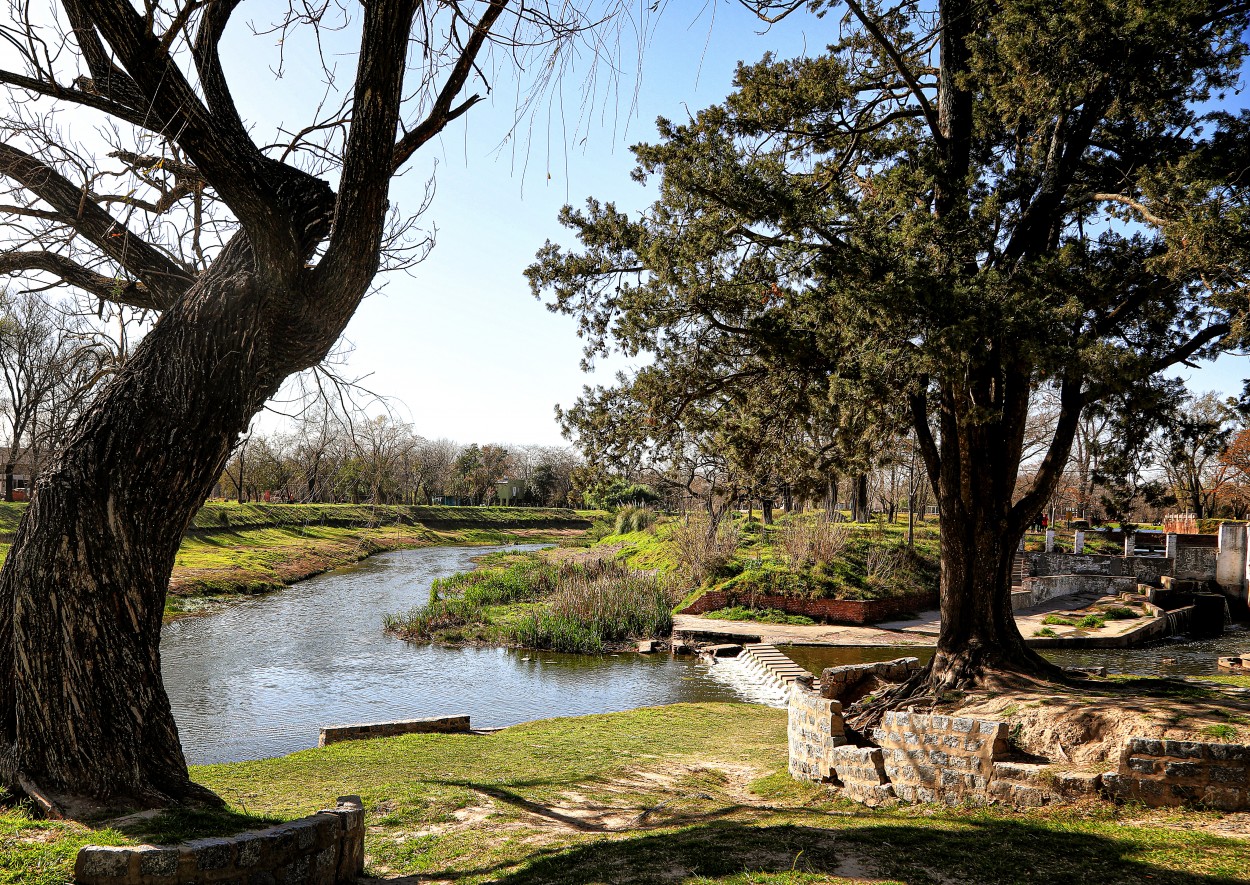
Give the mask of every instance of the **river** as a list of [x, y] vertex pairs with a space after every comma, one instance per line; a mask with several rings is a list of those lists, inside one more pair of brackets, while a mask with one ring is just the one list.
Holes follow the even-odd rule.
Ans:
[[271, 757], [315, 746], [321, 726], [453, 714], [470, 714], [474, 727], [499, 727], [544, 717], [607, 712], [686, 701], [754, 700], [749, 686], [736, 687], [690, 659], [635, 653], [596, 657], [496, 648], [453, 649], [405, 642], [382, 633], [382, 616], [425, 603], [433, 579], [472, 568], [474, 558], [499, 547], [431, 547], [386, 553], [211, 614], [178, 620], [164, 626], [161, 645], [163, 675], [188, 761], [193, 764]]
[[[742, 679], [732, 667], [709, 668], [690, 659], [630, 653], [597, 657], [497, 648], [453, 649], [402, 641], [382, 633], [382, 616], [425, 603], [433, 579], [472, 568], [474, 558], [499, 547], [431, 547], [387, 553], [204, 616], [182, 619], [164, 626], [161, 647], [164, 679], [189, 763], [196, 764], [271, 757], [315, 746], [321, 726], [453, 714], [470, 714], [474, 727], [499, 727], [539, 718], [607, 712], [678, 702], [749, 700], [777, 703], [776, 694]], [[1181, 675], [1215, 673], [1215, 656], [1250, 651], [1235, 632], [1218, 639], [1124, 651], [1047, 652], [1062, 665], [1107, 665], [1112, 671]], [[794, 648], [785, 650], [807, 669], [915, 654], [928, 657], [922, 648]]]

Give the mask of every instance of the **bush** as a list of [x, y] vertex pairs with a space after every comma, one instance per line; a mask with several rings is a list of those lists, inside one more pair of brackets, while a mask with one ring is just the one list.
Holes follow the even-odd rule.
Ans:
[[614, 534], [624, 534], [643, 531], [651, 527], [655, 519], [655, 515], [652, 510], [642, 507], [627, 507], [617, 512], [614, 529]]
[[842, 555], [850, 538], [850, 529], [847, 523], [836, 523], [822, 519], [796, 519], [783, 525], [777, 535], [777, 540], [792, 568], [800, 568], [821, 563], [828, 563]]
[[728, 564], [737, 550], [740, 539], [738, 527], [731, 519], [722, 519], [714, 523], [708, 516], [691, 514], [676, 524], [670, 536], [679, 570], [695, 585], [701, 585], [709, 578], [721, 572]]
[[528, 612], [512, 629], [512, 639], [522, 645], [559, 651], [589, 653], [601, 651], [605, 644], [631, 639], [670, 635], [672, 628], [672, 607], [677, 599], [662, 579], [654, 575], [634, 571], [614, 560], [605, 560], [562, 570], [559, 588], [548, 598], [546, 609]]
[[1106, 619], [1115, 620], [1121, 620], [1136, 619], [1141, 616], [1132, 609], [1126, 606], [1108, 606], [1102, 609], [1102, 614]]

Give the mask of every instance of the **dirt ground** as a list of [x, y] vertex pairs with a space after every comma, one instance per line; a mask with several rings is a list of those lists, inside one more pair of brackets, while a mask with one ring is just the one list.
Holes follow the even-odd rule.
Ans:
[[1122, 747], [1129, 736], [1176, 740], [1250, 742], [1250, 691], [1213, 684], [1152, 679], [1087, 679], [1069, 686], [1005, 684], [939, 705], [936, 711], [970, 717], [999, 719], [1011, 722], [1013, 743], [1026, 752], [1054, 763], [1101, 770], [1116, 764]]

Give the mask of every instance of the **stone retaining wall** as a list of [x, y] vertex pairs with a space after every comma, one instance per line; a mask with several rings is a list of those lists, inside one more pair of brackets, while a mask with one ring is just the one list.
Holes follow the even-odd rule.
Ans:
[[906, 657], [889, 661], [836, 666], [823, 669], [820, 679], [820, 693], [823, 698], [841, 698], [844, 693], [853, 688], [864, 679], [871, 676], [886, 682], [897, 683], [904, 681], [921, 668], [918, 657]]
[[1103, 787], [1111, 797], [1123, 800], [1136, 800], [1152, 807], [1203, 806], [1225, 811], [1250, 810], [1250, 745], [1210, 743], [1132, 738], [1121, 754], [1118, 771], [1102, 775]]
[[965, 800], [986, 798], [995, 761], [1007, 752], [1008, 727], [1006, 722], [903, 712], [889, 712], [882, 718], [882, 726], [873, 730], [873, 739], [881, 746], [885, 772], [897, 797], [908, 801], [957, 803]]
[[846, 743], [841, 703], [836, 700], [823, 698], [799, 684], [794, 684], [791, 690], [788, 707], [789, 770], [792, 778], [826, 782], [832, 778], [835, 762], [834, 750]]
[[470, 729], [470, 717], [466, 715], [456, 716], [433, 717], [386, 722], [354, 724], [324, 727], [320, 731], [319, 746], [324, 747], [330, 744], [350, 740], [360, 740], [418, 733], [468, 733]]
[[340, 797], [335, 809], [322, 811], [312, 816], [259, 831], [246, 832], [230, 837], [202, 839], [174, 846], [85, 846], [77, 855], [74, 874], [76, 885], [212, 885], [223, 882], [238, 885], [335, 885], [355, 882], [364, 870], [364, 815], [359, 796]]
[[847, 745], [840, 701], [821, 697], [802, 685], [794, 685], [789, 700], [790, 773], [795, 778], [839, 785], [848, 797], [872, 805], [896, 799], [912, 802], [979, 803], [998, 801], [1021, 807], [1102, 796], [1115, 800], [1138, 801], [1153, 807], [1195, 807], [1229, 811], [1250, 811], [1250, 745], [1129, 738], [1121, 755], [1118, 770], [1103, 774], [1066, 770], [1060, 766], [1008, 760], [1008, 726], [1007, 722], [896, 711], [887, 713], [872, 735], [879, 748]]
[[696, 615], [738, 605], [763, 609], [776, 609], [788, 614], [801, 615], [827, 622], [863, 625], [897, 618], [905, 614], [935, 608], [938, 602], [936, 593], [927, 593], [871, 600], [811, 599], [789, 596], [728, 593], [721, 591], [707, 591], [678, 613]]

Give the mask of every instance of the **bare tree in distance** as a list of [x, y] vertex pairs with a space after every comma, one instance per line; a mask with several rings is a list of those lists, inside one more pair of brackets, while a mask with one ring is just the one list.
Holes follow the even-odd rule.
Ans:
[[[51, 284], [62, 283], [97, 300], [161, 313], [159, 318], [91, 408], [79, 418], [58, 458], [41, 477], [0, 576], [0, 783], [49, 809], [77, 815], [101, 804], [155, 807], [216, 797], [191, 781], [160, 673], [159, 639], [164, 600], [174, 556], [186, 526], [215, 483], [239, 434], [288, 376], [318, 364], [332, 348], [382, 266], [384, 250], [413, 245], [389, 204], [390, 182], [429, 141], [478, 103], [495, 78], [525, 72], [522, 96], [535, 95], [565, 72], [575, 49], [593, 57], [613, 47], [623, 1], [592, 12], [569, 4], [393, 0], [341, 7], [326, 2], [289, 6], [272, 27], [285, 46], [296, 33], [314, 36], [334, 14], [357, 40], [354, 76], [327, 70], [327, 100], [281, 144], [259, 144], [236, 104], [221, 54], [222, 38], [243, 28], [236, 0], [145, 3], [141, 11], [123, 0], [63, 0], [45, 21], [23, 4], [10, 5], [0, 31], [6, 42], [0, 81], [8, 90], [0, 165], [7, 236], [0, 271]], [[84, 109], [101, 121], [98, 150], [76, 144], [58, 125], [66, 108]]]

